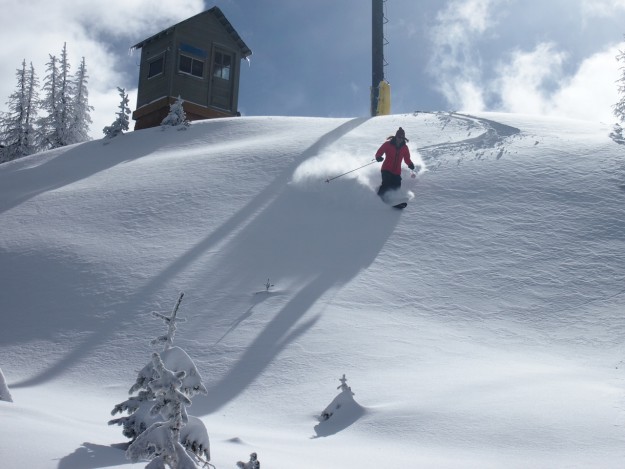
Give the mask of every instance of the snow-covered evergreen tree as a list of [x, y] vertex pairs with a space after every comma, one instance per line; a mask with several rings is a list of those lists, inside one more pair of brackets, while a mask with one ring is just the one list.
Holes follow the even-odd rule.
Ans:
[[43, 97], [41, 101], [41, 110], [47, 114], [39, 119], [38, 146], [43, 150], [54, 148], [61, 146], [60, 121], [59, 72], [57, 56], [49, 55], [49, 60], [46, 66], [46, 73], [43, 85]]
[[319, 420], [322, 422], [329, 419], [333, 415], [335, 411], [339, 409], [345, 400], [350, 400], [354, 394], [351, 389], [347, 384], [347, 380], [345, 374], [343, 374], [342, 378], [339, 379], [341, 384], [337, 387], [341, 392], [333, 401], [320, 415]]
[[[155, 379], [156, 372], [151, 361], [140, 370], [134, 384], [129, 390], [129, 394], [138, 393], [123, 402], [116, 405], [111, 413], [115, 414], [125, 412], [131, 414], [109, 421], [109, 424], [122, 425], [124, 436], [134, 439], [155, 421], [150, 411], [156, 398], [149, 384]], [[182, 381], [181, 391], [191, 398], [199, 393], [206, 394], [206, 389], [202, 383], [202, 378], [192, 360], [183, 349], [176, 347], [171, 347], [159, 354], [167, 369], [178, 371], [184, 371], [185, 375]]]
[[[151, 361], [139, 371], [135, 384], [129, 389], [129, 394], [138, 393], [114, 407], [112, 414], [126, 412], [130, 415], [109, 421], [110, 425], [115, 424], [122, 425], [124, 435], [133, 440], [128, 454], [129, 458], [141, 458], [150, 453], [150, 448], [160, 448], [172, 458], [178, 451], [178, 445], [186, 451], [191, 461], [210, 461], [210, 444], [206, 428], [199, 418], [187, 417], [186, 408], [191, 402], [191, 398], [199, 393], [207, 394], [207, 390], [202, 383], [202, 378], [191, 358], [180, 348], [172, 345], [177, 323], [185, 320], [176, 316], [183, 297], [182, 292], [172, 312], [169, 316], [156, 312], [151, 313], [156, 317], [164, 320], [168, 327], [166, 333], [152, 341], [152, 344], [164, 344], [164, 350], [159, 354], [154, 354]], [[153, 462], [157, 468], [168, 462], [162, 458], [156, 458]], [[174, 397], [180, 402], [182, 407], [171, 407]], [[181, 416], [172, 416], [179, 411]], [[179, 454], [179, 460], [185, 460]], [[177, 444], [169, 444], [174, 440]]]
[[365, 409], [358, 404], [354, 399], [354, 394], [348, 385], [345, 375], [340, 378], [341, 384], [337, 387], [341, 391], [326, 408], [322, 412], [318, 418], [319, 422], [314, 428], [317, 437], [323, 436], [327, 436], [338, 433], [351, 425], [365, 413]]
[[85, 58], [83, 57], [79, 68], [73, 80], [72, 87], [74, 94], [72, 98], [73, 103], [71, 118], [69, 123], [67, 139], [68, 143], [78, 143], [86, 141], [90, 139], [88, 134], [89, 130], [89, 126], [92, 122], [90, 113], [94, 108], [89, 105], [87, 84], [88, 82], [88, 77]]
[[621, 77], [617, 81], [617, 86], [620, 99], [613, 107], [614, 115], [618, 118], [620, 122], [625, 122], [625, 51], [619, 51], [619, 53], [616, 57], [617, 61], [621, 63], [621, 67], [619, 69], [621, 72]]
[[250, 454], [250, 460], [246, 463], [240, 462], [242, 461], [237, 462], [237, 468], [242, 469], [260, 469], [260, 462], [257, 457], [257, 453], [254, 452]]
[[181, 430], [188, 421], [186, 406], [191, 405], [191, 401], [182, 391], [182, 381], [185, 375], [185, 371], [173, 372], [166, 368], [158, 353], [154, 353], [152, 357], [152, 366], [154, 370], [155, 376], [148, 386], [155, 396], [151, 414], [164, 417], [165, 421], [154, 423], [143, 432], [128, 448], [126, 452], [127, 457], [134, 463], [144, 458], [151, 461], [146, 468], [153, 469], [163, 469], [167, 466], [171, 469], [197, 469], [196, 463], [180, 442], [180, 436]]
[[0, 370], [0, 401], [2, 401], [13, 402], [12, 397], [9, 390], [4, 376], [1, 369]]
[[73, 123], [74, 107], [73, 96], [74, 92], [70, 72], [70, 66], [68, 58], [66, 42], [64, 44], [59, 62], [59, 84], [58, 95], [59, 99], [58, 118], [58, 128], [57, 133], [59, 146], [65, 146], [74, 143], [70, 138], [71, 133], [70, 128]]
[[41, 149], [48, 149], [60, 147], [89, 140], [88, 132], [91, 121], [90, 112], [94, 107], [88, 105], [87, 72], [84, 56], [76, 75], [71, 76], [71, 68], [68, 57], [67, 44], [65, 43], [61, 52], [60, 59], [53, 55], [49, 55], [43, 89], [44, 96], [41, 102], [41, 109], [47, 114], [39, 120], [39, 145]]
[[[28, 71], [24, 60], [21, 70], [18, 70], [18, 89], [9, 99], [9, 112], [0, 116], [0, 139], [4, 147], [0, 156], [0, 162], [40, 151], [59, 147], [88, 140], [88, 132], [91, 119], [89, 114], [93, 107], [88, 105], [87, 77], [85, 59], [83, 58], [80, 68], [74, 77], [71, 76], [66, 43], [64, 44], [60, 59], [53, 55], [49, 55], [49, 61], [46, 65], [46, 73], [42, 90], [43, 97], [39, 100], [38, 79], [32, 65]], [[43, 114], [37, 119], [38, 110]]]
[[71, 129], [74, 123], [74, 84], [71, 77], [66, 42], [61, 52], [60, 59], [53, 55], [49, 55], [43, 89], [44, 95], [41, 108], [48, 114], [39, 120], [40, 145], [42, 149], [50, 149], [64, 146], [77, 142], [72, 139], [72, 133]]
[[183, 106], [184, 101], [179, 95], [177, 99], [173, 104], [170, 105], [170, 109], [169, 114], [165, 117], [161, 123], [161, 126], [180, 126], [181, 130], [186, 128], [191, 124], [187, 119]]
[[105, 137], [112, 138], [129, 129], [129, 116], [132, 112], [128, 106], [129, 100], [128, 96], [123, 88], [117, 87], [121, 100], [119, 106], [118, 105], [119, 110], [116, 114], [116, 119], [110, 126], [106, 126], [103, 130]]
[[35, 122], [37, 113], [38, 99], [38, 82], [32, 62], [28, 70], [24, 59], [21, 69], [17, 69], [17, 90], [11, 94], [7, 103], [9, 111], [0, 115], [0, 138], [4, 146], [0, 154], [0, 162], [12, 160], [24, 156], [35, 153], [37, 148]]

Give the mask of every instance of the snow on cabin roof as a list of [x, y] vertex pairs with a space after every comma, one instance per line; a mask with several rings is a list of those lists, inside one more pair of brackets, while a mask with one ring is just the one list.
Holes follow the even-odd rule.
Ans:
[[143, 40], [131, 47], [132, 50], [139, 49], [143, 47], [146, 44], [163, 36], [171, 33], [175, 28], [188, 21], [197, 17], [208, 13], [212, 14], [216, 17], [240, 48], [242, 54], [242, 58], [246, 58], [252, 54], [252, 52], [239, 35], [220, 9], [217, 6], [212, 8], [165, 29], [154, 35]]

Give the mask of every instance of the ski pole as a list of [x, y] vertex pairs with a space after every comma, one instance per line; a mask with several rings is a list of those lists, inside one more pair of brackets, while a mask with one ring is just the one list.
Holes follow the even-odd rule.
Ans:
[[328, 183], [333, 180], [341, 177], [347, 174], [351, 173], [367, 166], [376, 162], [376, 160], [375, 159], [370, 162], [366, 164], [352, 170], [348, 171], [344, 173], [331, 178], [326, 179], [325, 182]]

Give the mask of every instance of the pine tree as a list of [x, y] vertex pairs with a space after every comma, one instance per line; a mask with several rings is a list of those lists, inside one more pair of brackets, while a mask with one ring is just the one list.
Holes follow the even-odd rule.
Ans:
[[181, 390], [185, 371], [173, 372], [166, 368], [158, 353], [154, 353], [152, 357], [152, 364], [156, 377], [149, 383], [149, 387], [156, 397], [151, 411], [152, 415], [162, 415], [167, 421], [154, 423], [129, 446], [126, 452], [127, 457], [133, 462], [143, 459], [152, 460], [147, 467], [151, 469], [161, 468], [165, 469], [166, 465], [173, 469], [197, 469], [195, 462], [179, 441], [181, 430], [188, 421], [186, 406], [191, 405], [191, 401]]
[[83, 57], [79, 68], [73, 80], [72, 87], [74, 91], [72, 113], [68, 129], [69, 133], [68, 138], [68, 143], [78, 143], [86, 141], [90, 139], [88, 134], [89, 130], [89, 126], [92, 122], [90, 113], [94, 108], [89, 105], [88, 98], [88, 87], [87, 89], [88, 78], [85, 58]]
[[[75, 76], [71, 76], [66, 44], [64, 44], [60, 58], [49, 54], [49, 61], [46, 65], [46, 74], [42, 91], [44, 96], [40, 101], [38, 90], [39, 83], [31, 62], [30, 70], [26, 70], [25, 60], [18, 72], [18, 90], [10, 97], [8, 114], [0, 115], [0, 139], [5, 147], [0, 155], [0, 162], [40, 151], [59, 147], [88, 140], [89, 125], [92, 121], [89, 114], [93, 107], [88, 105], [87, 74], [84, 57]], [[37, 119], [38, 110], [44, 111], [44, 116]]]
[[68, 57], [67, 46], [65, 42], [59, 58], [49, 54], [49, 61], [46, 65], [46, 74], [43, 88], [44, 96], [41, 102], [41, 108], [47, 115], [39, 119], [39, 137], [38, 141], [40, 149], [52, 149], [89, 140], [88, 132], [91, 119], [89, 114], [93, 107], [88, 105], [87, 72], [84, 56], [76, 74], [72, 77], [71, 68]]
[[42, 101], [42, 108], [48, 114], [39, 121], [40, 145], [42, 149], [53, 149], [75, 143], [70, 137], [73, 123], [74, 107], [73, 95], [74, 95], [73, 85], [70, 74], [70, 66], [68, 58], [66, 42], [64, 44], [60, 58], [49, 54], [50, 60], [47, 65], [47, 74], [44, 81], [44, 97]]
[[37, 144], [37, 132], [36, 125], [39, 103], [38, 89], [39, 83], [33, 66], [31, 61], [28, 77], [28, 89], [26, 103], [26, 112], [24, 124], [25, 145], [28, 155], [39, 151]]
[[0, 156], [0, 162], [7, 161], [37, 152], [36, 133], [34, 123], [36, 119], [38, 99], [38, 82], [32, 62], [29, 69], [26, 68], [26, 61], [23, 60], [21, 69], [17, 69], [17, 90], [11, 94], [7, 103], [9, 111], [0, 116], [0, 134], [4, 143], [4, 147]]
[[129, 129], [129, 116], [132, 112], [128, 106], [129, 100], [124, 88], [117, 87], [121, 100], [118, 107], [120, 111], [116, 113], [117, 119], [109, 126], [104, 127], [103, 131], [106, 138], [112, 138]]
[[165, 117], [161, 123], [161, 126], [181, 126], [181, 129], [187, 128], [190, 124], [190, 123], [187, 119], [183, 106], [184, 101], [179, 95], [177, 99], [174, 103], [170, 105], [170, 109], [169, 114]]
[[61, 146], [60, 123], [59, 69], [57, 57], [49, 54], [49, 60], [46, 66], [46, 75], [44, 79], [43, 89], [44, 95], [41, 102], [41, 109], [48, 114], [39, 119], [39, 133], [38, 146], [43, 150], [54, 148]]
[[[127, 454], [133, 461], [151, 454], [153, 458], [157, 449], [168, 456], [152, 460], [155, 468], [178, 458], [178, 464], [186, 459], [178, 453], [181, 447], [191, 461], [210, 461], [210, 444], [207, 432], [201, 420], [186, 415], [186, 406], [191, 405], [191, 398], [199, 393], [207, 394], [207, 390], [202, 383], [202, 379], [194, 363], [184, 350], [173, 345], [177, 323], [185, 320], [176, 316], [184, 294], [181, 293], [172, 313], [168, 315], [156, 312], [151, 314], [167, 323], [167, 333], [153, 340], [152, 344], [164, 344], [162, 352], [153, 354], [152, 359], [138, 374], [135, 384], [129, 389], [129, 394], [138, 393], [114, 407], [112, 414], [126, 412], [130, 414], [110, 421], [109, 425], [115, 424], [122, 425], [124, 435], [133, 440]], [[171, 468], [188, 467], [170, 465]]]
[[616, 58], [622, 65], [619, 69], [622, 73], [621, 77], [617, 81], [618, 92], [621, 98], [613, 107], [614, 114], [621, 122], [625, 122], [625, 51], [620, 51]]
[[75, 142], [71, 141], [70, 137], [71, 131], [71, 126], [73, 123], [74, 109], [73, 94], [74, 96], [73, 86], [70, 73], [70, 65], [68, 60], [66, 43], [64, 43], [59, 64], [59, 88], [58, 92], [59, 102], [58, 117], [59, 115], [58, 128], [59, 146], [65, 146]]

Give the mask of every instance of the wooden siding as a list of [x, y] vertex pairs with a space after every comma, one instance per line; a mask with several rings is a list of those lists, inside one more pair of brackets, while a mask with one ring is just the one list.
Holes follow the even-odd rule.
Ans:
[[[195, 104], [203, 108], [212, 108], [216, 112], [206, 112], [196, 115], [236, 115], [238, 106], [238, 94], [240, 67], [241, 60], [251, 52], [229, 24], [219, 9], [215, 7], [164, 30], [136, 45], [142, 49], [139, 74], [139, 82], [137, 98], [137, 109], [133, 115], [135, 119], [141, 117], [145, 123], [146, 110], [151, 109], [164, 98], [175, 98], [179, 96], [186, 102]], [[216, 51], [230, 55], [232, 59], [229, 80], [218, 79], [213, 77], [214, 56]], [[181, 54], [194, 60], [203, 62], [202, 77], [180, 71], [179, 66]], [[148, 78], [149, 63], [164, 56], [163, 73]]]
[[[140, 74], [137, 98], [137, 109], [163, 96], [169, 96], [170, 90], [170, 78], [174, 70], [173, 57], [173, 34], [169, 34], [161, 37], [157, 40], [145, 45], [142, 49], [140, 68]], [[165, 56], [163, 73], [154, 77], [148, 78], [148, 72], [149, 62], [161, 56]]]
[[[238, 46], [229, 33], [224, 29], [222, 24], [211, 14], [193, 18], [184, 24], [184, 28], [176, 28], [175, 38], [176, 46], [176, 71], [173, 76], [173, 89], [185, 90], [186, 96], [180, 95], [184, 99], [205, 106], [211, 106], [210, 96], [213, 91], [213, 58], [216, 47], [226, 51], [233, 55], [234, 63], [231, 79], [233, 83], [237, 82], [236, 77], [239, 71], [236, 65], [241, 59], [241, 55], [237, 52]], [[186, 55], [201, 58], [205, 61], [204, 74], [202, 79], [179, 72], [177, 68], [182, 45], [191, 45], [206, 52], [204, 57], [199, 57], [187, 51], [182, 52]], [[236, 98], [226, 110], [236, 111]], [[236, 96], [238, 87], [233, 87], [231, 93]]]

